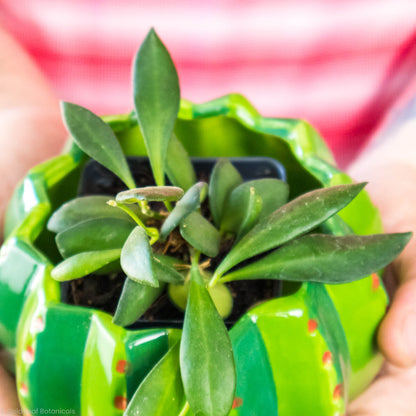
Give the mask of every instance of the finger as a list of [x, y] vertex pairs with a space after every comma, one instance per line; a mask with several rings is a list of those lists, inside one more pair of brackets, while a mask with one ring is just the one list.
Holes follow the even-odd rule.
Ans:
[[348, 406], [347, 416], [390, 416], [394, 415], [407, 416], [414, 416], [416, 413], [416, 402], [414, 398], [416, 395], [416, 383], [413, 382], [416, 378], [416, 367], [405, 369], [401, 369], [388, 365], [384, 376], [379, 378], [361, 395]]
[[[416, 239], [414, 235], [409, 243], [394, 264], [394, 270], [398, 285], [397, 291], [393, 296], [390, 308], [380, 327], [378, 337], [379, 347], [389, 361], [399, 366], [409, 366], [416, 363]], [[373, 158], [367, 166], [359, 165], [364, 170], [359, 177], [363, 178], [366, 172], [370, 181], [368, 189], [373, 200], [380, 210], [383, 220], [386, 232], [393, 232], [416, 231], [416, 211], [414, 207], [416, 203], [416, 195], [414, 188], [416, 181], [416, 167], [407, 163], [387, 163], [389, 155], [384, 151]], [[416, 125], [412, 124], [412, 131], [416, 131]], [[390, 150], [394, 153], [394, 146]], [[407, 140], [407, 134], [403, 140]]]
[[16, 393], [16, 387], [14, 381], [2, 367], [0, 367], [0, 415], [5, 414], [18, 414], [18, 409], [19, 405]]
[[388, 361], [402, 367], [410, 366], [416, 363], [416, 279], [410, 279], [399, 287], [395, 295], [388, 313], [382, 323], [378, 335], [379, 346]]

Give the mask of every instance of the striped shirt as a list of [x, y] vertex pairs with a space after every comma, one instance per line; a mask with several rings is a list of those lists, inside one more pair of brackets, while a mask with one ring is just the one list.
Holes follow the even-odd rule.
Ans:
[[388, 112], [403, 95], [407, 95], [416, 88], [416, 1], [412, 0], [187, 0], [168, 1], [152, 0], [2, 0], [0, 7], [0, 21], [20, 42], [33, 57], [50, 80], [60, 98], [78, 103], [100, 114], [126, 112], [132, 108], [130, 68], [133, 56], [150, 27], [154, 27], [170, 51], [178, 69], [182, 96], [196, 102], [203, 102], [231, 92], [241, 92], [265, 116], [302, 118], [311, 122], [327, 140], [339, 163], [344, 166], [351, 161]]

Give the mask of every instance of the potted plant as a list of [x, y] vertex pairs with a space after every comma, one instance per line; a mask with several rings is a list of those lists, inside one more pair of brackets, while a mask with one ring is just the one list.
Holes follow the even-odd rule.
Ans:
[[[393, 260], [409, 240], [409, 233], [381, 235], [380, 218], [362, 188], [333, 166], [331, 156], [315, 131], [304, 121], [261, 118], [241, 96], [232, 95], [199, 106], [180, 99], [178, 79], [171, 57], [154, 31], [150, 30], [134, 61], [134, 113], [102, 119], [76, 104], [62, 103], [62, 114], [71, 136], [67, 152], [32, 169], [16, 190], [8, 209], [0, 270], [0, 340], [14, 358], [19, 396], [25, 415], [48, 411], [81, 415], [287, 415], [299, 414], [342, 415], [347, 401], [365, 388], [380, 368], [381, 360], [374, 345], [373, 337], [388, 300], [376, 272]], [[231, 158], [238, 156], [262, 156], [278, 158], [284, 169], [267, 159], [260, 160], [272, 177], [260, 178]], [[99, 191], [106, 188], [106, 195], [76, 195], [85, 192], [88, 171]], [[242, 290], [261, 293], [241, 306]], [[188, 156], [222, 157], [214, 165]], [[148, 159], [125, 159], [144, 154]]]

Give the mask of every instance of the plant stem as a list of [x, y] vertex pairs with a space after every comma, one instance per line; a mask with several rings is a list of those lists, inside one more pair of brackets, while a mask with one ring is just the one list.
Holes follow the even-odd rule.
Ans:
[[165, 206], [168, 211], [171, 212], [173, 209], [172, 204], [168, 201], [164, 201]]
[[151, 239], [150, 243], [151, 245], [155, 243], [158, 239], [159, 237], [159, 233], [157, 229], [152, 227], [146, 227], [146, 226], [136, 214], [129, 208], [125, 205], [114, 200], [111, 200], [107, 202], [110, 206], [117, 207], [121, 209], [129, 215], [138, 225], [144, 229], [147, 234]]
[[214, 274], [211, 279], [208, 285], [208, 287], [209, 289], [215, 286], [218, 282], [221, 277], [221, 275], [214, 273]]
[[201, 252], [197, 251], [198, 250], [191, 249], [190, 258], [191, 256], [191, 264], [194, 266], [198, 266], [199, 258], [200, 258]]
[[190, 411], [190, 407], [188, 402], [186, 402], [179, 415], [177, 416], [185, 416], [188, 412], [189, 409]]

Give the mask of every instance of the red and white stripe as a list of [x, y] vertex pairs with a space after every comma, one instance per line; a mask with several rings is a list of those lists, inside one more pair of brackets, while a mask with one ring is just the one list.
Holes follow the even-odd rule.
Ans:
[[178, 67], [182, 96], [199, 103], [232, 92], [241, 92], [266, 116], [305, 118], [316, 126], [329, 142], [341, 164], [349, 162], [398, 98], [416, 83], [416, 2], [412, 0], [218, 0], [214, 1], [104, 0], [2, 0], [0, 20], [16, 36], [32, 55], [52, 82], [60, 98], [81, 104], [99, 113], [128, 112], [131, 108], [130, 68], [132, 57], [151, 25], [155, 28], [169, 49]]

